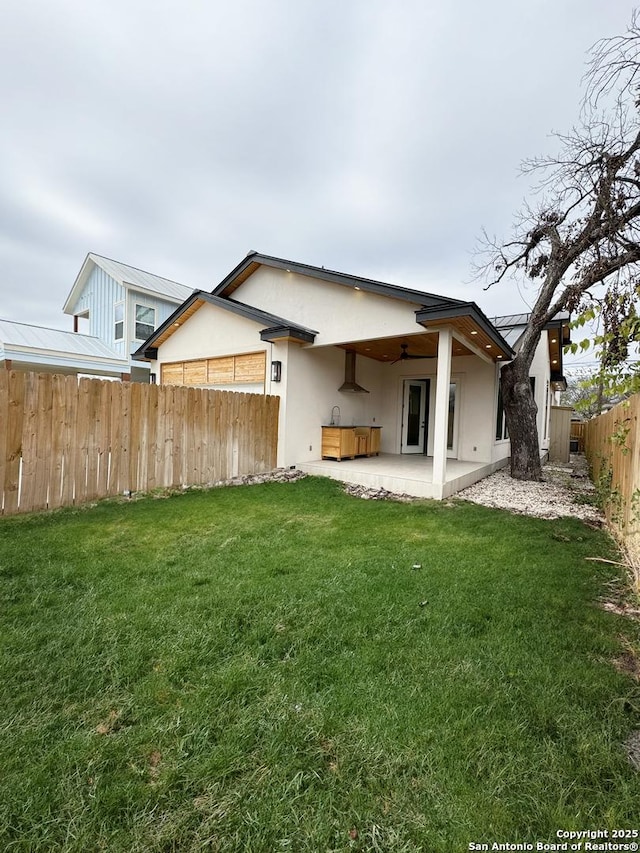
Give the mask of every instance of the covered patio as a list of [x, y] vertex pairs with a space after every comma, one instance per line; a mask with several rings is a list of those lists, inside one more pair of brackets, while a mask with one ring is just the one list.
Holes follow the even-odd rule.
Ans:
[[354, 429], [380, 428], [380, 455], [342, 453], [342, 459], [328, 448], [314, 458], [304, 452], [320, 449], [311, 420], [303, 432], [311, 439], [289, 463], [308, 473], [411, 496], [441, 500], [482, 479], [506, 463], [509, 449], [492, 445], [495, 411], [496, 366], [514, 355], [507, 344], [473, 304], [459, 304], [445, 310], [439, 307], [417, 311], [421, 331], [321, 345], [308, 345], [302, 349], [314, 357], [315, 400], [321, 400], [319, 376], [334, 369], [335, 351], [345, 350], [345, 379], [336, 396], [327, 381], [326, 414], [322, 422], [323, 437], [334, 424], [334, 413], [337, 409], [336, 425], [345, 430], [350, 422]]
[[370, 488], [383, 488], [391, 492], [400, 493], [422, 498], [443, 499], [473, 484], [506, 464], [506, 460], [491, 464], [451, 459], [447, 460], [445, 481], [442, 485], [434, 481], [433, 457], [420, 455], [382, 454], [377, 457], [346, 459], [340, 462], [332, 460], [318, 460], [297, 465], [300, 470], [312, 475], [329, 477], [340, 481], [364, 486]]

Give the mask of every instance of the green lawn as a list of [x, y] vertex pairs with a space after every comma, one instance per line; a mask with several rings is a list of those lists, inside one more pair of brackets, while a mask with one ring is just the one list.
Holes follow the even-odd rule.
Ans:
[[639, 823], [640, 775], [629, 766], [622, 745], [631, 730], [640, 727], [640, 688], [611, 665], [627, 641], [638, 643], [638, 626], [597, 607], [598, 598], [609, 593], [616, 566], [584, 560], [586, 556], [616, 557], [607, 535], [572, 520], [543, 521], [466, 504], [368, 502], [347, 496], [333, 481], [309, 478], [298, 482], [226, 489], [0, 520], [0, 724], [0, 849], [4, 851], [163, 851], [419, 851], [445, 853], [467, 850], [470, 843], [555, 841], [557, 829], [633, 828]]

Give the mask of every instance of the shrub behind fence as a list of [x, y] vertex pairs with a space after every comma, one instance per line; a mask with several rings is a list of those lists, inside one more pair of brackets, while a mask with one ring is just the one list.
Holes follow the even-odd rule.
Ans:
[[7, 514], [80, 504], [103, 497], [188, 485], [206, 485], [235, 476], [266, 471], [276, 467], [279, 397], [174, 386], [162, 386], [0, 370], [0, 512]]

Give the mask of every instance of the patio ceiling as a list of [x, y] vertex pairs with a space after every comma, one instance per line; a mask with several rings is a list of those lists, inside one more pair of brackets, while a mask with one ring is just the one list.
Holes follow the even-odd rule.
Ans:
[[[402, 351], [401, 346], [406, 343], [408, 354], [421, 356], [425, 358], [433, 358], [437, 356], [438, 339], [436, 334], [417, 334], [345, 343], [339, 346], [344, 349], [354, 351], [363, 356], [389, 363], [399, 358]], [[471, 354], [468, 350], [459, 354]], [[466, 349], [459, 344], [461, 350]]]
[[[402, 345], [407, 344], [407, 353], [412, 356], [421, 356], [425, 358], [437, 358], [438, 340], [438, 335], [437, 331], [420, 334], [399, 336], [351, 342], [339, 345], [346, 350], [352, 350], [363, 356], [389, 363], [399, 358], [402, 351]], [[469, 347], [455, 336], [452, 343], [452, 353], [454, 357], [476, 355], [480, 352], [493, 361], [508, 360], [511, 355], [499, 351], [493, 342], [488, 339], [480, 330], [469, 329], [468, 333], [471, 339]], [[463, 336], [462, 331], [454, 326], [458, 335]]]
[[552, 371], [562, 371], [563, 359], [563, 347], [571, 342], [570, 335], [570, 329], [568, 321], [564, 321], [549, 328], [548, 338], [549, 358]]

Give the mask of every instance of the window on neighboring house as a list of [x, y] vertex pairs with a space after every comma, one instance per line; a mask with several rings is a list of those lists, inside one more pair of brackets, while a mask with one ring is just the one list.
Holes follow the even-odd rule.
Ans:
[[142, 305], [136, 304], [135, 309], [135, 338], [142, 341], [146, 340], [155, 331], [155, 309]]
[[[508, 428], [506, 422], [506, 416], [504, 410], [501, 386], [499, 381], [498, 388], [497, 408], [496, 419], [496, 428], [495, 437], [496, 441], [504, 440], [509, 438]], [[535, 377], [529, 376], [532, 392], [535, 398]]]
[[124, 337], [124, 303], [120, 302], [115, 304], [114, 309], [114, 337], [116, 341], [122, 340]]
[[508, 431], [503, 404], [502, 391], [500, 383], [499, 382], [498, 389], [497, 409], [496, 420], [496, 427], [495, 438], [497, 442], [508, 438]]

